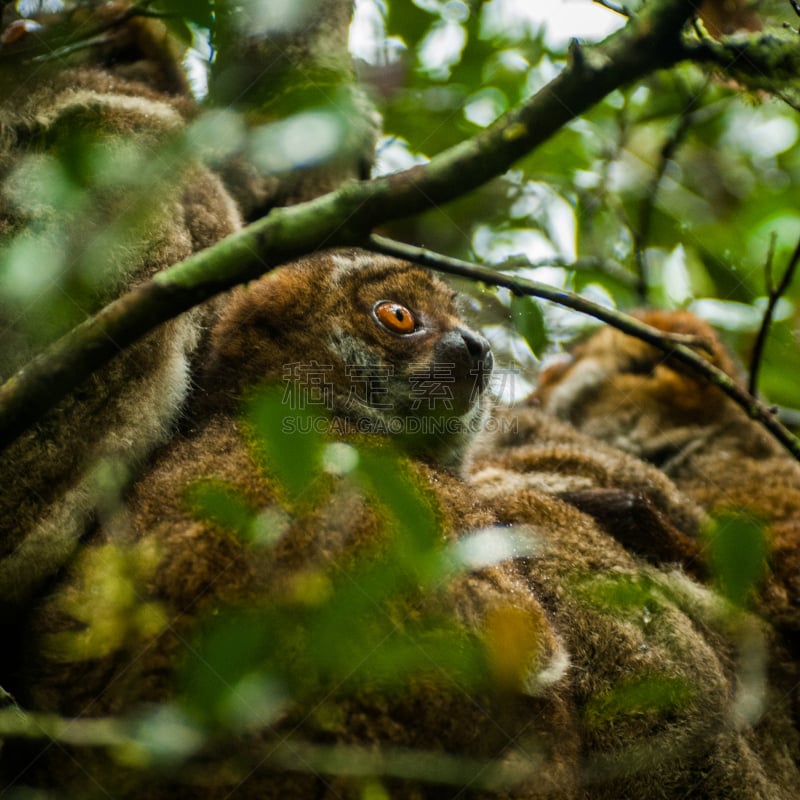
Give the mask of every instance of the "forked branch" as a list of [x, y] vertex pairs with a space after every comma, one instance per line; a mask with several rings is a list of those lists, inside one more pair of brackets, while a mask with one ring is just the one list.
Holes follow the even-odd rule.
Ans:
[[748, 390], [754, 398], [758, 392], [758, 379], [767, 338], [772, 322], [776, 306], [789, 287], [800, 262], [800, 239], [798, 242], [778, 285], [774, 285], [772, 272], [775, 244], [775, 237], [773, 234], [765, 266], [765, 277], [767, 292], [767, 303], [753, 349], [751, 360]]

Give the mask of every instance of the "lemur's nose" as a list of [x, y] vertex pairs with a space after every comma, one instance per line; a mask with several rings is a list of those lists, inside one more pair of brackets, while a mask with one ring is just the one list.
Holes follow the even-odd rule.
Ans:
[[474, 364], [483, 364], [484, 368], [491, 368], [493, 358], [490, 344], [484, 337], [466, 328], [458, 328], [457, 331], [460, 335], [465, 345], [471, 359]]

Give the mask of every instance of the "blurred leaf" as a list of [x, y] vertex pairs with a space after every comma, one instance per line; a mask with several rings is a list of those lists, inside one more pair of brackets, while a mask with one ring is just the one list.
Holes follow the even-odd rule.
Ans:
[[213, 29], [215, 0], [158, 0], [152, 4], [153, 8], [163, 12], [171, 17], [169, 21], [174, 22], [175, 18], [192, 23], [202, 28]]
[[144, 588], [148, 579], [158, 567], [158, 554], [151, 542], [143, 541], [131, 547], [109, 544], [85, 549], [73, 566], [76, 582], [70, 591], [58, 596], [59, 613], [64, 614], [76, 623], [73, 627], [47, 634], [46, 647], [51, 658], [63, 662], [86, 661], [105, 658], [128, 646], [152, 639], [168, 626], [168, 616], [160, 603], [143, 598]]
[[487, 642], [487, 653], [493, 678], [503, 687], [514, 690], [524, 686], [529, 679], [533, 664], [540, 662], [543, 648], [541, 629], [548, 629], [544, 616], [538, 620], [529, 610], [508, 605], [492, 609], [485, 622], [485, 630]]
[[656, 714], [678, 712], [692, 702], [696, 690], [688, 680], [658, 675], [648, 677], [621, 681], [607, 692], [592, 698], [584, 710], [585, 720], [590, 727], [598, 727], [609, 724], [627, 716], [634, 717], [644, 714]]
[[615, 275], [601, 269], [581, 267], [570, 272], [574, 290], [580, 293], [588, 286], [595, 283], [607, 290], [614, 298], [617, 305], [624, 308], [633, 304], [638, 300], [631, 280], [627, 278], [623, 279], [621, 273], [619, 279]]
[[436, 501], [430, 490], [413, 481], [413, 473], [408, 468], [408, 463], [392, 452], [363, 448], [357, 471], [359, 478], [370, 491], [386, 515], [387, 528], [390, 533], [390, 545], [396, 567], [407, 572], [417, 582], [424, 584], [440, 580], [446, 567], [441, 548], [439, 522]]
[[398, 2], [394, 0], [388, 4], [388, 12], [386, 22], [387, 35], [399, 37], [413, 53], [436, 18], [431, 12], [424, 10], [416, 2]]
[[116, 761], [125, 765], [139, 768], [170, 767], [185, 760], [199, 750], [205, 743], [205, 739], [195, 723], [190, 719], [177, 707], [169, 704], [160, 704], [135, 720], [134, 741], [122, 747], [116, 747], [113, 754]]
[[257, 393], [247, 404], [246, 417], [252, 428], [256, 441], [256, 452], [268, 472], [276, 476], [286, 490], [292, 503], [299, 502], [307, 493], [315, 475], [320, 471], [323, 442], [317, 427], [320, 420], [324, 421], [326, 417], [322, 408], [293, 402], [294, 398], [288, 398], [285, 391], [276, 386]]
[[223, 481], [204, 480], [193, 483], [188, 487], [185, 498], [194, 515], [235, 533], [244, 539], [257, 512], [234, 486], [227, 485]]
[[270, 655], [280, 652], [282, 630], [275, 617], [262, 611], [249, 613], [228, 611], [208, 621], [195, 644], [189, 651], [189, 657], [183, 667], [180, 682], [184, 703], [193, 716], [203, 724], [208, 725], [229, 719], [231, 706], [236, 704], [236, 696], [240, 686], [254, 680], [269, 680], [267, 668]]
[[591, 169], [594, 163], [594, 157], [597, 144], [595, 140], [596, 133], [588, 126], [573, 124], [567, 126], [524, 158], [520, 165], [526, 175], [533, 179], [570, 186], [577, 171]]
[[447, 555], [456, 570], [475, 570], [494, 565], [513, 558], [531, 557], [540, 551], [541, 544], [535, 529], [524, 525], [516, 525], [511, 528], [503, 527], [495, 527], [485, 528], [462, 535], [447, 549]]
[[644, 617], [650, 617], [661, 603], [660, 596], [661, 590], [652, 580], [645, 576], [634, 577], [629, 575], [613, 576], [605, 575], [587, 579], [578, 586], [578, 590], [592, 604], [605, 611], [611, 612], [632, 611], [641, 612]]
[[484, 649], [476, 639], [468, 637], [465, 632], [451, 623], [427, 620], [413, 626], [400, 635], [383, 640], [369, 655], [363, 666], [363, 671], [367, 673], [370, 682], [376, 681], [384, 685], [404, 686], [423, 675], [429, 681], [445, 687], [456, 681], [461, 689], [477, 685], [486, 675], [486, 661]]
[[707, 533], [708, 544], [711, 568], [722, 594], [735, 605], [742, 607], [746, 606], [765, 575], [768, 553], [768, 547], [762, 522], [752, 517], [741, 514], [721, 514], [715, 518]]
[[526, 296], [520, 297], [514, 296], [511, 301], [512, 320], [517, 331], [522, 335], [534, 355], [539, 358], [550, 342], [547, 329], [541, 307], [531, 298]]

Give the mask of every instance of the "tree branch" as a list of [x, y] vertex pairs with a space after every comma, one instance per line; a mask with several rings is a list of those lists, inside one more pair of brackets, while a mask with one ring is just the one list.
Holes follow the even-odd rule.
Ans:
[[254, 278], [276, 266], [318, 248], [361, 244], [376, 225], [448, 202], [496, 177], [610, 92], [661, 68], [671, 66], [687, 55], [680, 34], [696, 10], [692, 0], [663, 0], [649, 4], [621, 30], [600, 44], [583, 50], [562, 73], [524, 104], [505, 115], [479, 135], [444, 152], [425, 165], [374, 180], [344, 185], [340, 190], [306, 203], [275, 211], [235, 235], [169, 269], [119, 299], [54, 343], [0, 388], [0, 447], [7, 445], [90, 374], [157, 325], [224, 290]]
[[600, 272], [611, 279], [631, 290], [636, 290], [638, 282], [636, 277], [615, 260], [592, 256], [583, 256], [573, 260], [558, 256], [550, 257], [532, 261], [522, 256], [515, 255], [505, 259], [501, 264], [495, 265], [498, 270], [508, 270], [524, 268], [529, 269], [535, 269], [543, 267], [553, 267], [562, 268], [578, 272], [590, 270]]
[[515, 295], [537, 297], [566, 307], [595, 318], [649, 343], [656, 339], [669, 343], [671, 348], [678, 345], [702, 348], [706, 346], [705, 340], [695, 336], [665, 332], [643, 323], [628, 315], [598, 304], [572, 292], [518, 276], [504, 274], [496, 268], [482, 266], [447, 256], [419, 247], [406, 244], [374, 234], [369, 240], [368, 248], [376, 252], [417, 263], [437, 271], [508, 289]]
[[[800, 442], [776, 417], [772, 410], [739, 386], [732, 377], [715, 366], [691, 348], [703, 345], [696, 338], [670, 334], [616, 311], [598, 305], [580, 296], [533, 281], [501, 274], [495, 270], [438, 254], [421, 248], [403, 244], [378, 236], [371, 236], [370, 246], [378, 252], [414, 261], [439, 271], [506, 288], [515, 294], [537, 297], [565, 306], [594, 317], [661, 350], [670, 359], [680, 362], [715, 385], [741, 407], [749, 417], [762, 425], [800, 462]], [[798, 259], [800, 255], [800, 244], [798, 244]]]
[[800, 49], [797, 45], [797, 33], [790, 34], [772, 32], [768, 35], [736, 36], [717, 41], [706, 37], [698, 41], [683, 41], [683, 58], [699, 64], [710, 64], [718, 67], [727, 75], [749, 87], [774, 92], [783, 84], [795, 82], [800, 71]]
[[611, 0], [592, 0], [597, 4], [602, 6], [616, 13], [629, 18], [633, 15], [631, 13], [624, 5], [616, 3]]
[[773, 234], [765, 267], [765, 275], [767, 291], [767, 304], [754, 345], [751, 359], [748, 389], [751, 395], [755, 396], [757, 392], [759, 372], [767, 337], [777, 303], [789, 287], [800, 260], [800, 242], [799, 240], [777, 287], [773, 285], [772, 270], [775, 242], [775, 235]]
[[660, 190], [670, 162], [674, 159], [676, 152], [689, 132], [693, 119], [693, 114], [703, 93], [702, 91], [690, 96], [671, 135], [663, 143], [658, 161], [652, 180], [640, 209], [638, 226], [633, 229], [635, 261], [638, 275], [637, 291], [640, 298], [647, 301], [649, 290], [649, 274], [646, 251], [651, 231], [657, 196]]

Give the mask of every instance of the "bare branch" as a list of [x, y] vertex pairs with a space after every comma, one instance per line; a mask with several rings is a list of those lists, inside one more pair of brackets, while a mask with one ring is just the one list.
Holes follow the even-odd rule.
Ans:
[[706, 87], [701, 92], [691, 95], [679, 118], [674, 130], [662, 145], [659, 161], [649, 188], [641, 206], [638, 225], [633, 228], [635, 260], [638, 274], [638, 294], [643, 301], [647, 301], [649, 282], [646, 251], [651, 229], [657, 196], [659, 192], [669, 164], [688, 133], [693, 120], [693, 113]]
[[[800, 441], [780, 423], [773, 411], [738, 385], [735, 380], [696, 352], [692, 347], [703, 347], [703, 341], [695, 338], [666, 333], [619, 312], [598, 305], [570, 292], [521, 278], [501, 274], [495, 270], [444, 256], [424, 249], [403, 244], [378, 236], [371, 236], [370, 247], [381, 253], [411, 260], [439, 271], [506, 288], [516, 294], [537, 297], [565, 306], [594, 317], [661, 350], [668, 358], [680, 362], [708, 380], [724, 392], [752, 418], [758, 422], [800, 462]], [[796, 255], [800, 261], [800, 243]]]
[[684, 346], [708, 349], [709, 345], [704, 339], [694, 336], [662, 331], [625, 314], [596, 303], [572, 292], [518, 276], [505, 274], [493, 267], [487, 267], [447, 256], [422, 248], [406, 244], [374, 234], [369, 241], [369, 247], [374, 251], [420, 264], [441, 272], [508, 289], [515, 295], [535, 297], [546, 300], [590, 316], [650, 343], [653, 338], [669, 343], [670, 347]]
[[797, 244], [778, 285], [774, 287], [772, 272], [772, 267], [776, 238], [773, 232], [765, 266], [765, 277], [767, 292], [767, 304], [754, 345], [751, 359], [748, 389], [751, 395], [757, 395], [759, 373], [767, 337], [777, 304], [789, 287], [800, 260], [800, 240]]

